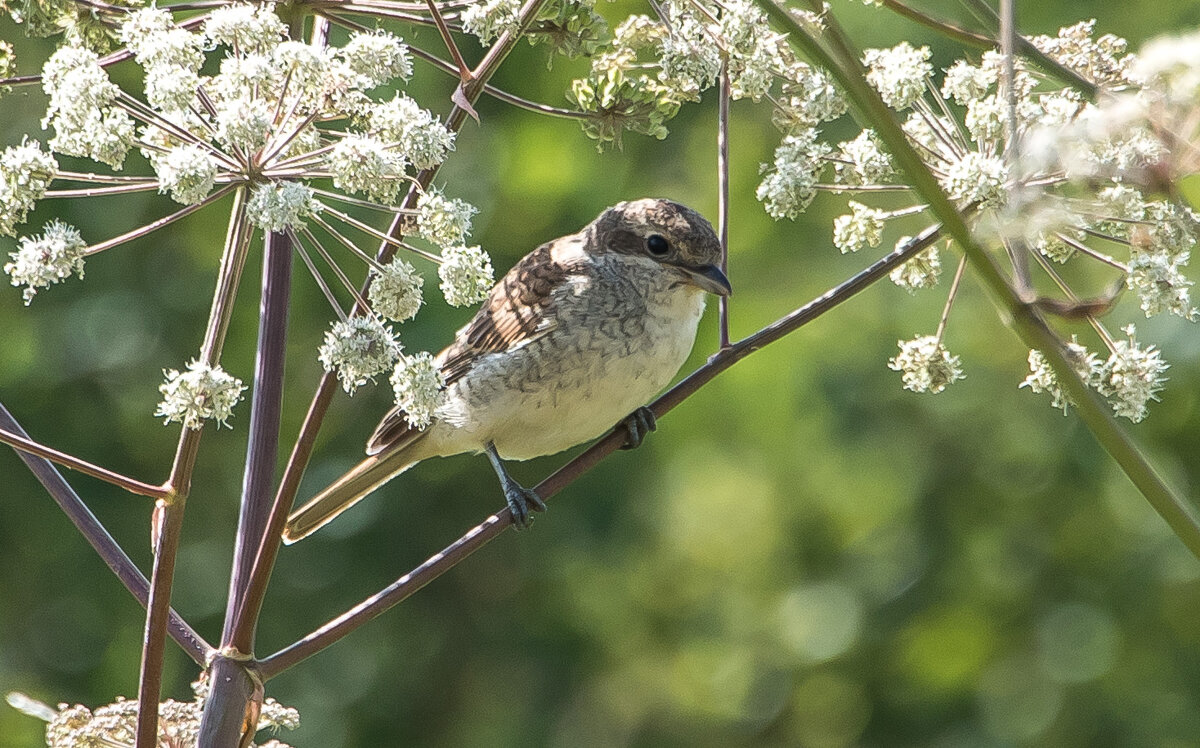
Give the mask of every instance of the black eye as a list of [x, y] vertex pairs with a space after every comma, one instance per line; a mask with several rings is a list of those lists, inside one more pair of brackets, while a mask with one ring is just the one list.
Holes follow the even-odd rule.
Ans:
[[653, 256], [662, 257], [668, 254], [670, 250], [670, 246], [667, 240], [662, 236], [657, 234], [653, 234], [646, 239], [646, 246], [649, 253]]

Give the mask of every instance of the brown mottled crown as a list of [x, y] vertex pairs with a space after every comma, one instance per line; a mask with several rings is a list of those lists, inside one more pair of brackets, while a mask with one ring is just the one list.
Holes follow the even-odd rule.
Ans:
[[[720, 243], [712, 225], [695, 210], [668, 200], [648, 198], [617, 204], [600, 215], [589, 228], [595, 241], [590, 244], [598, 251], [607, 251], [652, 257], [661, 261], [693, 267], [717, 264], [720, 259]], [[657, 234], [667, 240], [670, 251], [664, 256], [653, 256], [647, 250], [647, 238]]]

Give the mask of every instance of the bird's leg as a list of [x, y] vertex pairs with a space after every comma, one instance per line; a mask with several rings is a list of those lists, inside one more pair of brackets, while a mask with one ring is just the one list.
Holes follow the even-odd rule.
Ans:
[[648, 433], [656, 430], [656, 416], [650, 408], [643, 406], [637, 409], [618, 424], [618, 428], [624, 427], [628, 433], [627, 442], [620, 448], [627, 450], [639, 447]]
[[531, 510], [538, 511], [546, 511], [546, 505], [534, 490], [524, 487], [509, 475], [493, 443], [489, 442], [485, 449], [494, 470], [501, 483], [507, 503], [512, 513], [514, 524], [517, 529], [524, 529], [532, 523]]

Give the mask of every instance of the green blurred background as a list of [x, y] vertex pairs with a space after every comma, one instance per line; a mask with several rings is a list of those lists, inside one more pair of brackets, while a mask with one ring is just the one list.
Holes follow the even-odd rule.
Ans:
[[[268, 685], [268, 694], [301, 710], [302, 727], [279, 738], [298, 746], [987, 746], [1196, 745], [1200, 730], [1200, 567], [1080, 426], [1016, 385], [1026, 374], [1025, 352], [969, 276], [946, 337], [968, 376], [937, 398], [906, 393], [885, 363], [899, 339], [934, 331], [945, 289], [912, 297], [886, 281], [725, 374], [667, 417], [642, 450], [613, 456], [557, 498], [531, 532], [505, 535], [393, 611]], [[86, 281], [69, 280], [22, 306], [19, 289], [0, 290], [0, 398], [37, 440], [150, 482], [164, 480], [178, 432], [152, 418], [162, 368], [181, 366], [199, 347], [226, 216], [220, 207], [88, 262]], [[482, 127], [469, 122], [438, 182], [481, 208], [474, 233], [502, 270], [543, 240], [573, 231], [610, 203], [643, 195], [671, 196], [715, 217], [715, 102], [711, 93], [676, 119], [665, 142], [627, 135], [623, 150], [599, 154], [575, 124], [481, 102]], [[94, 706], [136, 693], [142, 614], [11, 451], [0, 449], [0, 690]], [[502, 504], [490, 468], [482, 458], [458, 457], [423, 464], [325, 530], [280, 555], [257, 640], [260, 655], [284, 646], [404, 573]], [[875, 257], [841, 256], [831, 246], [830, 223], [845, 201], [821, 197], [801, 221], [773, 223], [753, 199], [759, 168], [778, 141], [766, 107], [738, 101], [732, 109], [732, 329], [742, 337], [827, 289]], [[175, 596], [176, 608], [211, 641], [219, 638], [250, 408], [244, 403], [227, 429], [206, 432], [186, 519]], [[1200, 476], [1200, 339], [1178, 319], [1147, 321], [1127, 298], [1111, 328], [1129, 320], [1174, 363], [1162, 400], [1132, 432], [1171, 482], [1191, 496]], [[1022, 29], [1043, 34], [1087, 17], [1133, 42], [1200, 23], [1197, 3], [1177, 0], [1153, 6], [1115, 2], [1018, 3]], [[332, 314], [298, 263], [289, 346], [284, 440], [294, 437], [319, 373], [315, 350]], [[385, 386], [336, 397], [302, 496], [350, 466], [390, 396]], [[124, 231], [170, 210], [166, 197], [44, 203], [30, 225], [60, 214], [94, 240]], [[68, 478], [143, 568], [148, 568], [148, 502], [71, 473]], [[522, 45], [495, 81], [503, 88], [556, 105], [579, 66]], [[959, 54], [954, 46], [887, 14], [837, 2], [859, 46], [931, 43], [939, 68]], [[257, 305], [257, 255], [251, 261], [227, 347], [226, 368], [248, 380], [252, 371]], [[409, 350], [438, 349], [471, 312], [447, 308], [429, 283], [427, 308], [401, 331]], [[1, 146], [34, 134], [44, 103], [39, 92], [19, 89], [0, 103]], [[41, 723], [0, 706], [0, 747], [38, 745]], [[187, 699], [196, 668], [169, 644], [165, 696]], [[418, 62], [417, 97], [445, 113], [448, 79]], [[516, 465], [515, 476], [532, 485], [570, 454]], [[48, 51], [1, 27], [32, 71]], [[716, 345], [712, 312], [688, 367], [698, 366]], [[612, 20], [636, 8], [624, 2], [600, 8]], [[436, 50], [436, 36], [424, 30], [412, 40]], [[954, 17], [957, 3], [928, 6]]]

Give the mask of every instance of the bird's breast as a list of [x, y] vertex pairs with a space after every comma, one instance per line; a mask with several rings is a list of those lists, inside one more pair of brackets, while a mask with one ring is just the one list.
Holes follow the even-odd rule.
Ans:
[[689, 355], [704, 306], [704, 294], [691, 286], [680, 287], [672, 278], [623, 274], [614, 278], [603, 275], [573, 279], [556, 303], [554, 328], [546, 335], [518, 349], [485, 355], [449, 392], [439, 418], [451, 429], [443, 430], [448, 446], [445, 453], [480, 449], [491, 440], [503, 458], [524, 459], [555, 453], [600, 436], [638, 407], [647, 403], [670, 382]]

